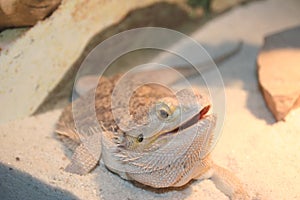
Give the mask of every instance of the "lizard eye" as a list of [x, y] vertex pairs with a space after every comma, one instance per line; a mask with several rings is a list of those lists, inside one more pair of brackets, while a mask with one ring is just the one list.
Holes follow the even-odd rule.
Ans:
[[166, 110], [162, 109], [160, 110], [159, 111], [159, 116], [164, 119], [168, 118], [169, 116], [169, 114]]
[[142, 142], [144, 138], [143, 139], [143, 134], [139, 134], [141, 135], [138, 135], [137, 140], [138, 142]]
[[169, 118], [172, 114], [171, 108], [166, 104], [164, 103], [160, 103], [162, 104], [157, 105], [157, 111], [156, 109], [157, 115], [159, 118], [164, 120]]

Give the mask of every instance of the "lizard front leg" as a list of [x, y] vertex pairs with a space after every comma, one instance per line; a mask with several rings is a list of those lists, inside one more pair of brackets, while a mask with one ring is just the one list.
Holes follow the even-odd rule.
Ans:
[[101, 155], [102, 149], [101, 138], [101, 134], [97, 132], [94, 132], [93, 135], [86, 137], [81, 140], [81, 144], [76, 148], [71, 160], [71, 163], [67, 166], [65, 170], [68, 172], [77, 174], [82, 175], [84, 175], [88, 173], [96, 167], [96, 166], [99, 162]]
[[217, 188], [225, 194], [232, 200], [250, 200], [250, 198], [246, 191], [244, 189], [242, 184], [236, 176], [226, 169], [213, 163], [214, 162], [210, 162], [210, 167], [208, 171], [195, 179], [211, 179], [214, 183]]

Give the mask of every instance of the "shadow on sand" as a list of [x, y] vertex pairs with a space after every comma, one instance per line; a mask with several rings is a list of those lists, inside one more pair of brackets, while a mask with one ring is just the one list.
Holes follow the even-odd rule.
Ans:
[[36, 200], [40, 199], [47, 200], [77, 200], [78, 198], [69, 192], [60, 189], [56, 187], [51, 186], [35, 178], [30, 175], [20, 171], [2, 163], [0, 163], [0, 200]]

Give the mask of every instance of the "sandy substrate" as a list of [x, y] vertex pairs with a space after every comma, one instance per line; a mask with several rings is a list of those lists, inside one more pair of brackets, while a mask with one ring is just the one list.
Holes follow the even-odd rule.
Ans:
[[[229, 169], [241, 179], [254, 200], [293, 200], [300, 199], [300, 145], [300, 109], [289, 114], [285, 122], [276, 123], [265, 105], [258, 86], [256, 75], [256, 56], [263, 41], [263, 35], [285, 28], [300, 24], [300, 2], [296, 0], [283, 1], [277, 0], [255, 2], [235, 9], [209, 23], [192, 36], [198, 40], [213, 45], [226, 41], [241, 39], [245, 42], [240, 54], [219, 66], [224, 80], [227, 99], [226, 118], [222, 135], [213, 153], [215, 162]], [[154, 191], [138, 187], [129, 182], [123, 180], [109, 172], [101, 165], [89, 175], [81, 177], [64, 172], [63, 168], [67, 165], [70, 154], [54, 136], [53, 132], [54, 126], [62, 110], [56, 110], [44, 114], [5, 124], [0, 126], [0, 199], [121, 199], [207, 199], [224, 200], [228, 198], [215, 188], [211, 181], [194, 181], [182, 190]], [[205, 75], [210, 76], [209, 72]]]

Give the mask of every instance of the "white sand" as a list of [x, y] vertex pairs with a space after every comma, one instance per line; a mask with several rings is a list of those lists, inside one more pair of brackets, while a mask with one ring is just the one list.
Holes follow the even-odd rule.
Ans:
[[[273, 0], [271, 1], [260, 1], [235, 9], [204, 26], [194, 37], [213, 45], [226, 40], [234, 40], [241, 38], [245, 43], [241, 52], [220, 67], [225, 82], [227, 99], [227, 110], [223, 133], [213, 153], [213, 157], [216, 162], [234, 172], [245, 184], [253, 199], [272, 200], [292, 200], [300, 199], [300, 120], [300, 109], [291, 113], [285, 122], [274, 123], [274, 119], [265, 105], [257, 84], [255, 61], [259, 48], [262, 44], [264, 35], [268, 33], [299, 24], [300, 20], [300, 1], [294, 0], [285, 1]], [[201, 182], [195, 181], [182, 190], [175, 190], [159, 193], [139, 188], [109, 172], [101, 166], [90, 174], [82, 177], [66, 173], [63, 169], [69, 161], [64, 151], [64, 147], [53, 135], [53, 128], [61, 111], [57, 110], [42, 115], [6, 124], [0, 126], [0, 199], [101, 199], [128, 199], [209, 199], [224, 200], [228, 198], [215, 188], [212, 182], [208, 180]]]

